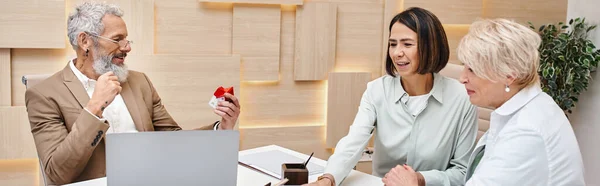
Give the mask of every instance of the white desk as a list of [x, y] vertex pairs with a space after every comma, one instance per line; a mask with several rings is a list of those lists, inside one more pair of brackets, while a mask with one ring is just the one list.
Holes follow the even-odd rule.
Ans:
[[[262, 186], [269, 182], [273, 184], [277, 183], [279, 180], [264, 174], [252, 170], [243, 166], [238, 165], [237, 186]], [[345, 186], [378, 186], [383, 184], [380, 178], [367, 174], [358, 171], [352, 170], [342, 185]], [[266, 151], [275, 150], [277, 149], [302, 159], [308, 159], [308, 155], [302, 154], [298, 152], [275, 145], [271, 145], [252, 149], [245, 150], [239, 152], [239, 156], [249, 154]], [[107, 186], [106, 178], [99, 178], [97, 179], [65, 185], [66, 186]], [[310, 161], [318, 165], [326, 166], [327, 162], [318, 158], [314, 157]], [[314, 175], [309, 177], [309, 182], [316, 181], [319, 175]]]

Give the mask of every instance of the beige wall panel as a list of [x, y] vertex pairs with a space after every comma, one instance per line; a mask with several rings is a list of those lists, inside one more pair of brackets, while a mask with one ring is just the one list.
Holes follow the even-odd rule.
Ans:
[[337, 5], [332, 3], [309, 2], [297, 8], [296, 21], [296, 48], [294, 68], [294, 74], [295, 80], [305, 81], [306, 80], [326, 80], [329, 72], [333, 71], [336, 58], [336, 49]]
[[229, 3], [233, 3], [252, 4], [270, 4], [281, 5], [279, 4], [286, 5], [301, 5], [303, 4], [303, 0], [197, 0], [200, 2], [212, 2]]
[[16, 160], [0, 160], [0, 185], [7, 186], [43, 186], [43, 183], [39, 169], [38, 159], [20, 159]]
[[340, 139], [348, 134], [349, 128], [353, 121], [359, 107], [361, 98], [367, 86], [367, 84], [371, 79], [371, 73], [330, 73], [328, 83], [327, 123], [327, 135], [326, 146], [329, 148], [334, 148]]
[[69, 58], [65, 57], [65, 52], [68, 50], [73, 50], [70, 48], [65, 49], [12, 49], [11, 56], [12, 60], [11, 64], [12, 72], [12, 102], [13, 106], [25, 106], [25, 85], [22, 84], [21, 79], [23, 75], [42, 74], [53, 74], [63, 69], [68, 63]]
[[404, 0], [404, 9], [407, 9], [411, 7], [420, 7], [426, 9], [430, 11], [437, 16], [440, 21], [444, 24], [470, 24], [478, 18], [482, 16], [482, 0]]
[[483, 16], [486, 18], [509, 18], [523, 24], [527, 25], [528, 22], [532, 22], [534, 25], [539, 26], [543, 24], [563, 22], [566, 20], [567, 8], [566, 9], [568, 0], [529, 0], [525, 1], [521, 0], [484, 0]]
[[234, 4], [233, 11], [233, 44], [232, 46], [233, 54], [239, 54], [242, 58], [242, 81], [275, 81], [279, 80], [280, 35], [281, 33], [281, 5], [262, 5], [240, 4]]
[[324, 146], [325, 128], [324, 126], [300, 126], [296, 127], [278, 127], [256, 128], [240, 128], [241, 138], [240, 142], [241, 146], [241, 150], [249, 149], [273, 144], [297, 151], [304, 154], [311, 154], [313, 151], [315, 157], [327, 160], [331, 154]]
[[389, 43], [388, 42], [390, 33], [389, 29], [390, 23], [394, 16], [401, 12], [403, 9], [403, 4], [402, 0], [385, 0], [384, 3], [384, 16], [382, 32], [383, 31], [382, 37], [381, 60], [381, 75], [386, 74], [385, 65], [385, 64], [388, 54]]
[[296, 13], [292, 10], [282, 11], [281, 26], [281, 52], [280, 81], [276, 82], [242, 82], [241, 86], [243, 90], [240, 97], [242, 107], [242, 111], [240, 117], [240, 127], [266, 127], [264, 126], [274, 127], [308, 125], [324, 125], [325, 121], [326, 90], [327, 86], [327, 81], [316, 81], [298, 82], [294, 81], [294, 51], [295, 21]]
[[0, 106], [11, 106], [12, 104], [11, 78], [11, 52], [10, 54], [11, 49], [6, 49], [0, 48]]
[[[316, 2], [322, 2], [337, 3], [339, 6], [339, 4], [352, 3], [361, 3], [368, 4], [377, 3], [382, 4], [382, 3], [387, 0], [307, 0], [305, 1]], [[397, 0], [396, 1], [400, 2], [403, 0]]]
[[25, 106], [20, 106], [18, 107], [0, 107], [0, 159], [14, 159], [33, 158], [37, 158], [37, 154], [26, 110]]
[[65, 0], [11, 0], [9, 1], [4, 1], [0, 7], [0, 30], [2, 30], [2, 34], [0, 34], [0, 48], [62, 48], [66, 47], [64, 38], [66, 34], [66, 20], [64, 11], [65, 9]]
[[383, 11], [384, 13], [383, 3], [340, 3], [338, 6], [338, 23], [335, 72], [369, 72], [375, 78], [379, 77], [384, 60], [381, 55], [383, 49], [381, 40], [383, 32], [382, 25], [384, 25], [383, 20]]
[[131, 0], [132, 6], [131, 12], [127, 12], [125, 17], [126, 17], [131, 21], [127, 22], [128, 28], [128, 39], [134, 41], [133, 47], [135, 48], [129, 53], [135, 55], [149, 55], [154, 54], [155, 38], [155, 21], [154, 23], [155, 17], [154, 13], [155, 7], [154, 0]]
[[449, 63], [457, 64], [461, 64], [461, 63], [458, 59], [457, 52], [457, 48], [459, 44], [461, 39], [468, 33], [469, 25], [443, 25], [446, 33], [450, 50], [450, 54]]
[[156, 6], [155, 12], [156, 22], [155, 53], [160, 54], [231, 54], [232, 36], [232, 19], [233, 15], [232, 10], [233, 4], [227, 3], [202, 3], [195, 0], [155, 0]]
[[280, 76], [279, 74], [280, 66], [280, 57], [242, 57], [241, 72], [242, 81], [278, 81]]
[[162, 99], [163, 103], [171, 115], [183, 129], [191, 129], [196, 128], [213, 123], [221, 118], [213, 112], [213, 108], [207, 104], [217, 87], [221, 86], [226, 87], [233, 86], [236, 94], [240, 94], [240, 78], [239, 74], [240, 66], [240, 57], [236, 55], [203, 56], [193, 55], [149, 55], [133, 56], [128, 57], [130, 69], [143, 72], [149, 77]]

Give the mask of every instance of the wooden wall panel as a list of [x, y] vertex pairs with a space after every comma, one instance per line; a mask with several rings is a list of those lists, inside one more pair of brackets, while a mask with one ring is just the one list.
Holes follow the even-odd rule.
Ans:
[[130, 52], [130, 54], [137, 55], [149, 55], [154, 54], [155, 38], [155, 14], [155, 5], [154, 0], [131, 0], [132, 5], [131, 12], [124, 14], [127, 16], [123, 16], [130, 20], [127, 24], [129, 35], [128, 39], [134, 41], [133, 47], [136, 48]]
[[482, 0], [404, 0], [404, 8], [407, 9], [411, 7], [420, 7], [426, 9], [430, 11], [437, 16], [440, 21], [444, 24], [470, 24], [478, 18], [482, 16]]
[[[386, 0], [306, 0], [304, 1], [317, 2], [324, 2], [340, 4], [351, 3], [361, 3], [365, 4], [380, 3], [384, 3], [382, 2]], [[400, 2], [403, 0], [394, 0]]]
[[149, 77], [162, 99], [163, 103], [169, 112], [182, 128], [187, 129], [197, 128], [215, 122], [221, 118], [213, 112], [213, 108], [207, 104], [217, 87], [222, 86], [226, 87], [233, 86], [236, 94], [240, 94], [240, 57], [237, 55], [202, 56], [196, 55], [147, 55], [133, 56], [128, 57], [129, 64], [129, 69], [144, 72]]
[[233, 4], [227, 3], [201, 3], [196, 0], [155, 0], [156, 6], [155, 12], [156, 24], [156, 43], [155, 50], [157, 54], [231, 54], [232, 36], [232, 12]]
[[281, 5], [302, 5], [304, 0], [197, 0], [200, 2], [211, 2], [230, 3], [234, 3], [253, 4], [270, 4]]
[[242, 105], [242, 111], [240, 117], [240, 127], [276, 127], [306, 125], [325, 125], [326, 101], [326, 95], [327, 81], [294, 81], [294, 61], [295, 21], [296, 13], [291, 9], [282, 10], [281, 27], [281, 54], [280, 59], [281, 63], [280, 70], [281, 77], [279, 82], [242, 82], [242, 92], [239, 97]]
[[362, 96], [367, 87], [367, 83], [371, 80], [371, 73], [332, 73], [329, 75], [328, 86], [327, 120], [327, 135], [326, 146], [329, 148], [334, 148], [340, 139], [348, 134], [350, 124], [351, 125], [358, 110]]
[[281, 10], [280, 5], [263, 5], [235, 4], [233, 10], [233, 53], [241, 55], [242, 63], [242, 81], [275, 81], [279, 80], [280, 34], [281, 36]]
[[295, 80], [305, 81], [308, 80], [326, 80], [329, 72], [333, 71], [336, 59], [337, 5], [332, 3], [308, 2], [297, 8], [296, 21], [296, 47], [294, 73]]
[[378, 78], [381, 74], [381, 68], [385, 58], [382, 59], [381, 52], [386, 48], [382, 48], [383, 20], [383, 3], [338, 3], [338, 29], [336, 55], [335, 72], [368, 72], [372, 74], [372, 78]]
[[315, 151], [315, 157], [327, 160], [331, 154], [331, 152], [325, 148], [324, 138], [325, 136], [325, 127], [321, 125], [315, 126], [280, 127], [252, 128], [241, 128], [240, 131], [241, 138], [240, 142], [242, 150], [254, 148], [273, 144], [294, 150], [306, 154], [310, 154]]
[[0, 107], [0, 160], [5, 159], [14, 159], [37, 158], [37, 154], [26, 110], [26, 109], [23, 105], [18, 107]]
[[527, 25], [527, 22], [531, 22], [538, 26], [543, 24], [565, 22], [567, 11], [567, 4], [568, 0], [529, 0], [525, 1], [521, 0], [483, 0], [483, 16], [486, 18], [507, 18], [512, 19], [522, 24]]
[[9, 1], [4, 1], [0, 7], [0, 29], [2, 32], [0, 35], [0, 48], [64, 48], [66, 45], [64, 38], [66, 34], [66, 29], [65, 4], [64, 0], [13, 0]]
[[12, 63], [11, 61], [12, 75], [11, 81], [12, 93], [12, 102], [13, 106], [25, 106], [25, 99], [24, 99], [26, 87], [22, 84], [21, 79], [23, 75], [44, 74], [53, 74], [65, 68], [71, 58], [65, 57], [65, 52], [73, 49], [69, 47], [70, 48], [62, 49], [12, 49], [11, 55]]
[[459, 44], [461, 39], [468, 33], [469, 25], [443, 25], [446, 33], [450, 50], [450, 54], [449, 63], [457, 64], [461, 64], [461, 63], [458, 59], [457, 52], [457, 48]]
[[0, 106], [11, 106], [12, 104], [11, 78], [11, 58], [10, 49], [6, 49], [0, 48]]
[[0, 160], [0, 185], [7, 186], [44, 186], [43, 181], [40, 171], [39, 166], [38, 159], [19, 159], [17, 160]]

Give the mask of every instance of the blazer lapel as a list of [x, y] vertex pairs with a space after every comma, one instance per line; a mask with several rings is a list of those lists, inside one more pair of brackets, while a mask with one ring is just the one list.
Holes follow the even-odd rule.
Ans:
[[86, 106], [90, 99], [82, 84], [77, 78], [74, 73], [71, 69], [69, 65], [67, 65], [63, 71], [63, 82], [67, 87], [71, 93], [76, 99], [79, 103], [81, 107], [82, 108]]
[[134, 95], [129, 85], [129, 82], [127, 82], [123, 84], [122, 85], [121, 95], [133, 120], [137, 130], [141, 132], [142, 131], [146, 131], [146, 130], [142, 121], [139, 109]]

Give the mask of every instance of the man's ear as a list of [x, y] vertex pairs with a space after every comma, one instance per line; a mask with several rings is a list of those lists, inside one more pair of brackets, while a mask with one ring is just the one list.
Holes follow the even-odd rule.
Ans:
[[87, 33], [83, 32], [82, 32], [77, 35], [77, 44], [81, 49], [85, 51], [89, 49], [92, 43], [90, 42], [92, 42], [89, 38]]

